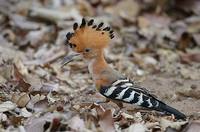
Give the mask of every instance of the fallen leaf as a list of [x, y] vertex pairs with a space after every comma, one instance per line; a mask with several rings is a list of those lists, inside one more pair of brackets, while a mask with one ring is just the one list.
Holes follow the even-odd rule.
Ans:
[[41, 18], [39, 19], [51, 22], [56, 23], [59, 21], [62, 21], [73, 18], [76, 20], [80, 20], [81, 17], [79, 11], [75, 9], [71, 8], [67, 8], [69, 9], [66, 14], [66, 11], [57, 10], [48, 8], [38, 7], [31, 7], [31, 9], [29, 11], [29, 16], [33, 18], [38, 18], [36, 19]]
[[170, 17], [157, 15], [151, 14], [145, 14], [144, 16], [140, 16], [138, 19], [138, 23], [141, 28], [147, 28], [149, 26], [161, 27], [165, 27], [169, 25], [171, 21]]
[[175, 122], [162, 118], [161, 117], [160, 123], [161, 129], [164, 131], [169, 127], [173, 128], [177, 130], [180, 130], [182, 127], [184, 125], [189, 122], [187, 121], [179, 121]]
[[103, 132], [115, 132], [114, 121], [113, 119], [111, 110], [107, 110], [101, 114], [100, 117], [99, 121], [100, 127]]
[[12, 110], [13, 110], [18, 106], [16, 104], [10, 101], [7, 101], [0, 104], [0, 112], [4, 112]]
[[26, 117], [31, 117], [32, 115], [32, 113], [28, 112], [26, 108], [22, 108], [20, 112], [20, 116], [24, 117], [28, 118]]
[[71, 120], [70, 118], [69, 124], [70, 128], [75, 131], [83, 131], [85, 129], [85, 125], [83, 119], [82, 119], [78, 116], [74, 116], [74, 118], [73, 116]]
[[28, 92], [31, 85], [25, 81], [22, 74], [21, 74], [15, 64], [14, 66], [14, 76], [17, 82], [18, 82], [18, 86], [17, 86], [21, 92]]
[[97, 116], [98, 116], [102, 115], [105, 111], [105, 110], [101, 105], [94, 103], [90, 106], [89, 107], [90, 109], [94, 109], [95, 108], [97, 112]]
[[25, 126], [20, 125], [19, 127], [18, 125], [19, 132], [26, 132], [25, 128], [23, 127]]
[[197, 46], [200, 46], [200, 34], [194, 34], [193, 37], [194, 41]]
[[175, 3], [176, 7], [177, 7], [187, 12], [190, 12], [191, 11], [199, 15], [200, 13], [200, 4], [199, 0], [175, 0]]
[[11, 125], [18, 126], [22, 123], [23, 118], [21, 117], [12, 116], [10, 117], [9, 118], [11, 122], [13, 124]]
[[28, 94], [24, 93], [22, 93], [20, 97], [17, 101], [16, 104], [20, 107], [25, 107], [27, 105], [30, 100], [30, 98]]
[[58, 131], [59, 127], [60, 127], [61, 123], [59, 118], [55, 118], [52, 120], [52, 124], [50, 130], [51, 132]]
[[137, 22], [138, 20], [138, 26], [141, 28], [147, 28], [150, 24], [149, 20], [146, 18], [142, 16], [139, 16]]
[[3, 33], [4, 38], [7, 39], [8, 42], [12, 42], [15, 43], [16, 39], [16, 35], [15, 34], [12, 30], [6, 29], [8, 30], [4, 30]]
[[39, 117], [35, 118], [31, 119], [31, 118], [27, 121], [26, 121], [25, 125], [25, 129], [29, 131], [30, 132], [43, 132], [44, 130], [43, 125], [44, 127], [45, 121], [46, 123], [45, 117], [42, 116], [42, 117], [37, 118]]
[[190, 64], [192, 62], [200, 62], [200, 53], [189, 53], [185, 54], [181, 54], [180, 57], [182, 63]]
[[0, 122], [7, 121], [8, 119], [7, 115], [3, 113], [0, 113]]
[[20, 15], [13, 14], [12, 16], [11, 14], [11, 18], [12, 22], [11, 25], [16, 28], [18, 28], [22, 30], [28, 31], [31, 30], [35, 30], [39, 29], [41, 25], [38, 23], [31, 21], [29, 21], [24, 17]]
[[44, 99], [39, 101], [35, 103], [34, 103], [33, 107], [30, 107], [34, 109], [34, 111], [38, 112], [45, 111], [46, 111], [49, 105], [49, 104], [47, 99]]
[[196, 89], [192, 89], [186, 90], [177, 91], [176, 93], [181, 96], [193, 98], [200, 99], [200, 95], [199, 97], [200, 93], [200, 91], [197, 87]]
[[121, 115], [126, 119], [134, 119], [134, 116], [130, 115], [126, 113], [122, 112]]
[[31, 98], [27, 105], [26, 106], [27, 108], [34, 109], [34, 105], [38, 102], [45, 99], [46, 97], [46, 96], [38, 94], [34, 95], [30, 95], [31, 97], [29, 98]]
[[135, 21], [134, 17], [137, 16], [138, 13], [140, 12], [141, 8], [139, 3], [135, 1], [131, 0], [127, 0], [125, 1], [121, 1], [117, 3], [114, 7], [110, 8], [106, 8], [106, 11], [114, 15], [120, 16], [121, 17], [132, 22]]
[[139, 123], [136, 123], [132, 124], [129, 128], [125, 129], [125, 132], [146, 132], [147, 130], [146, 126], [143, 124]]
[[22, 46], [30, 44], [30, 45], [34, 47], [38, 47], [39, 45], [43, 43], [47, 40], [48, 40], [50, 35], [49, 32], [51, 32], [51, 28], [45, 27], [42, 28], [38, 30], [33, 30], [29, 32], [28, 32], [24, 39], [21, 43]]
[[183, 32], [179, 40], [178, 41], [178, 47], [177, 45], [178, 49], [179, 49], [185, 52], [186, 51], [186, 47], [187, 48], [191, 45], [192, 37], [190, 33], [184, 32]]
[[193, 121], [189, 122], [187, 126], [181, 131], [183, 132], [198, 132], [200, 129], [200, 121]]
[[145, 125], [148, 129], [152, 129], [155, 128], [159, 129], [159, 122], [149, 122], [145, 123]]
[[40, 91], [43, 92], [51, 92], [56, 90], [57, 88], [58, 90], [59, 84], [57, 83], [43, 83], [41, 88]]
[[48, 101], [51, 105], [52, 104], [57, 100], [52, 96], [52, 93], [50, 91], [47, 96]]
[[140, 112], [136, 112], [138, 113], [135, 113], [133, 117], [134, 117], [134, 121], [138, 123], [142, 122], [143, 121], [142, 116]]

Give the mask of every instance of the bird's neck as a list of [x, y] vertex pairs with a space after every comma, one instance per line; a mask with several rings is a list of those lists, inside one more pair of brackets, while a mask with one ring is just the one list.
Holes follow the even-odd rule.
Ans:
[[104, 56], [103, 52], [100, 52], [97, 57], [93, 58], [89, 63], [88, 67], [89, 71], [92, 75], [92, 77], [96, 77], [94, 76], [101, 74], [101, 71], [104, 69], [108, 68], [109, 66], [106, 61], [104, 57]]
[[107, 73], [105, 72], [108, 72], [110, 68], [104, 57], [103, 51], [101, 51], [97, 57], [90, 61], [88, 67], [89, 71], [92, 76], [92, 78], [94, 81], [97, 88], [98, 89], [102, 84], [106, 84], [110, 83], [109, 80], [106, 75]]

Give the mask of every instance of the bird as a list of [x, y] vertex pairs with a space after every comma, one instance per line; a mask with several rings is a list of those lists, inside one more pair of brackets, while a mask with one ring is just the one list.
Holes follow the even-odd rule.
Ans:
[[68, 32], [66, 36], [66, 40], [67, 44], [75, 54], [71, 54], [64, 58], [62, 64], [64, 65], [72, 61], [76, 56], [82, 56], [84, 60], [88, 63], [88, 69], [94, 83], [97, 91], [106, 98], [106, 102], [111, 101], [115, 103], [121, 108], [123, 108], [123, 103], [131, 104], [143, 107], [148, 109], [157, 111], [162, 112], [167, 115], [173, 115], [177, 119], [181, 119], [186, 120], [186, 115], [184, 114], [160, 100], [152, 94], [145, 88], [139, 85], [134, 81], [121, 74], [110, 66], [105, 59], [104, 52], [105, 48], [110, 44], [110, 40], [114, 38], [114, 31], [109, 26], [103, 27], [104, 23], [102, 22], [99, 24], [95, 24], [94, 19], [90, 19], [88, 22], [85, 18], [82, 18], [82, 22], [81, 22], [80, 26], [75, 22], [73, 26], [74, 32]]

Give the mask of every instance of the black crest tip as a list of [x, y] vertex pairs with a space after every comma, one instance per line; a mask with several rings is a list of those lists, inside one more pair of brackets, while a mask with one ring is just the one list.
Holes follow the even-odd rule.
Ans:
[[82, 22], [80, 26], [80, 28], [81, 28], [85, 27], [86, 23], [86, 22], [85, 18], [82, 18]]
[[98, 26], [96, 25], [95, 25], [91, 28], [96, 28]]
[[102, 30], [107, 31], [111, 30], [110, 29], [110, 27], [106, 27]]
[[73, 28], [75, 31], [78, 27], [78, 23], [74, 23]]
[[94, 23], [94, 19], [92, 19], [88, 22], [88, 26], [90, 26]]
[[111, 36], [110, 34], [110, 38], [113, 39], [114, 37], [113, 33]]
[[108, 32], [110, 33], [111, 34], [115, 31], [112, 30]]
[[66, 38], [69, 40], [71, 36], [71, 33], [69, 31], [66, 35]]
[[104, 23], [102, 21], [98, 26], [98, 28], [101, 28], [102, 27]]

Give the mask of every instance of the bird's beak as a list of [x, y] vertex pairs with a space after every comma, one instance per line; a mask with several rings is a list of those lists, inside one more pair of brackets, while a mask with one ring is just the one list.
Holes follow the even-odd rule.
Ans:
[[68, 55], [64, 57], [63, 61], [61, 63], [61, 67], [62, 67], [67, 64], [74, 60], [74, 58], [82, 54], [78, 53], [74, 53], [69, 55]]

